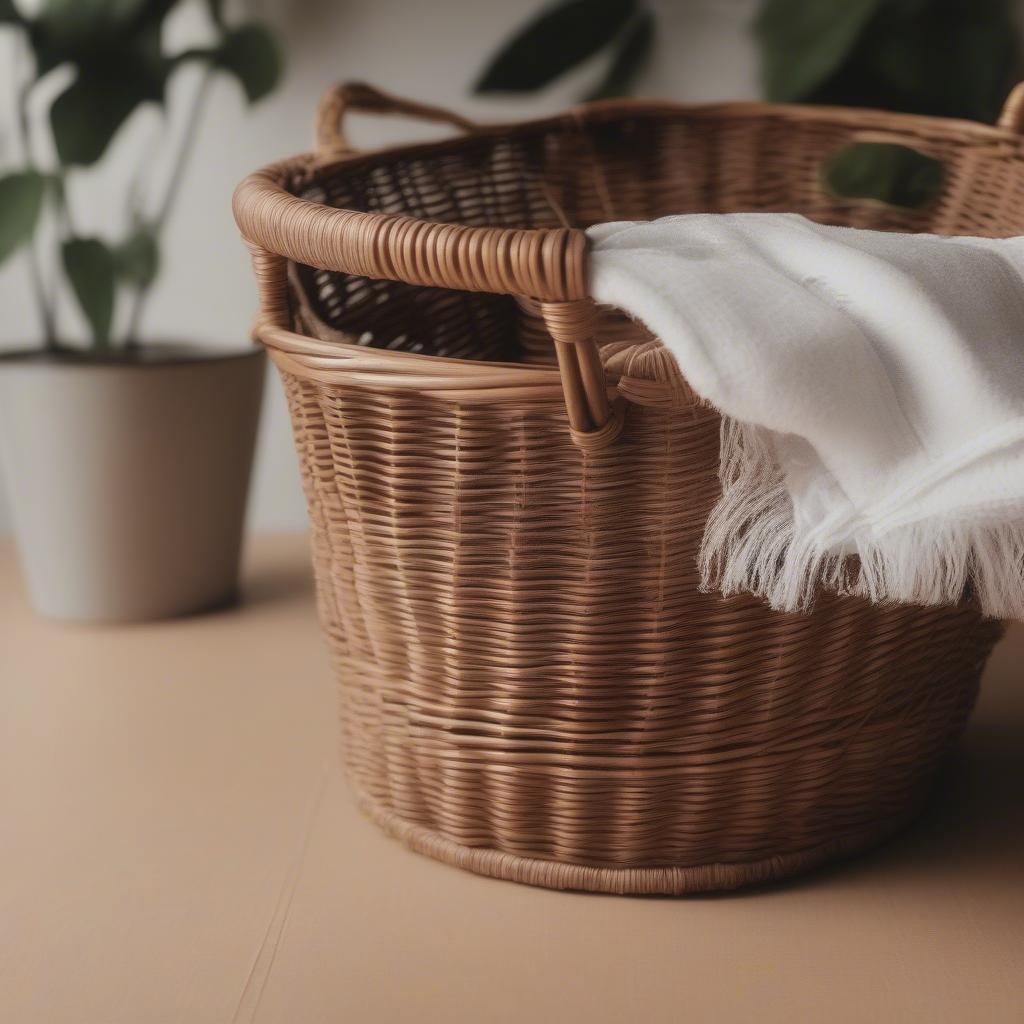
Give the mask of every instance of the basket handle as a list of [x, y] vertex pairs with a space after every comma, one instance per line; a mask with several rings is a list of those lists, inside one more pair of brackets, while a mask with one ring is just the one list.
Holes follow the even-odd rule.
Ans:
[[411, 118], [449, 125], [465, 133], [473, 133], [481, 128], [477, 123], [445, 108], [424, 104], [385, 93], [365, 83], [349, 82], [336, 84], [322, 96], [317, 111], [315, 131], [316, 147], [321, 154], [341, 154], [355, 152], [345, 135], [343, 125], [346, 114], [350, 111], [406, 116]]
[[998, 127], [1020, 134], [1024, 134], [1024, 82], [1019, 82], [1010, 92], [1004, 103], [997, 122]]
[[540, 311], [546, 327], [554, 342], [559, 372], [571, 435], [575, 444], [586, 453], [600, 451], [617, 439], [624, 426], [623, 410], [624, 402], [618, 397], [614, 403], [609, 401], [609, 387], [595, 336], [596, 306], [591, 298], [568, 302], [540, 302]]

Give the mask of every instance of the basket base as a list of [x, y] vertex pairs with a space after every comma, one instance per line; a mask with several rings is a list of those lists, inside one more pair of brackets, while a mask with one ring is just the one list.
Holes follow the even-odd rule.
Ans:
[[391, 837], [396, 838], [413, 851], [476, 874], [554, 890], [570, 890], [619, 895], [682, 895], [731, 890], [799, 875], [825, 863], [866, 850], [892, 836], [914, 818], [918, 809], [873, 825], [870, 829], [838, 838], [813, 848], [750, 862], [632, 868], [613, 868], [573, 864], [518, 856], [487, 848], [464, 846], [424, 826], [409, 823], [357, 788], [352, 786], [358, 808]]

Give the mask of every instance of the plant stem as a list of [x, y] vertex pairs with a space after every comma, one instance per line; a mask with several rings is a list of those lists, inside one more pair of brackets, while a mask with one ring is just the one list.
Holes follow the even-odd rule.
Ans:
[[[34, 236], [27, 245], [26, 254], [29, 267], [32, 290], [35, 297], [42, 328], [45, 348], [51, 352], [57, 349], [55, 314], [55, 305], [52, 299], [47, 297], [44, 279], [35, 242]], [[23, 151], [27, 168], [35, 169], [31, 145], [28, 103], [32, 85], [31, 78], [22, 83], [15, 82], [17, 101], [17, 123], [21, 147]]]
[[[214, 75], [212, 67], [205, 66], [197, 87], [183, 128], [178, 150], [167, 183], [164, 195], [149, 226], [154, 240], [159, 238], [179, 196], [189, 158], [194, 149], [202, 114], [207, 103]], [[144, 308], [152, 287], [151, 282], [136, 289], [132, 311], [129, 318], [125, 347], [136, 347]]]
[[66, 172], [62, 169], [56, 177], [55, 187], [58, 221], [61, 237], [65, 241], [75, 236], [74, 225], [67, 196]]

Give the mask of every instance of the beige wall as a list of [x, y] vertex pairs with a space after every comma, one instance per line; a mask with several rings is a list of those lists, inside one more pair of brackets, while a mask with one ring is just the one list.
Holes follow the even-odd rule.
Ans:
[[[215, 342], [243, 340], [254, 309], [255, 295], [246, 259], [231, 220], [229, 204], [232, 187], [249, 169], [309, 147], [311, 112], [323, 86], [339, 78], [364, 79], [399, 93], [453, 106], [489, 120], [551, 110], [573, 101], [572, 82], [535, 101], [482, 102], [468, 97], [466, 87], [490, 49], [544, 0], [263, 0], [256, 7], [283, 29], [289, 64], [282, 90], [246, 115], [236, 86], [219, 81], [201, 130], [199, 144], [165, 247], [165, 271], [149, 307], [145, 328], [148, 336]], [[750, 97], [757, 94], [755, 59], [746, 31], [755, 0], [654, 0], [662, 21], [661, 43], [641, 89], [647, 94], [696, 100]], [[254, 485], [252, 520], [257, 527], [276, 528], [301, 525], [304, 515], [287, 422], [276, 380], [271, 376]], [[140, 112], [111, 149], [103, 181], [81, 177], [73, 196], [83, 231], [104, 231], [119, 211], [111, 201], [110, 179], [123, 180], [140, 147], [151, 146], [166, 134], [155, 111]], [[0, 269], [0, 347], [32, 340], [36, 327], [22, 260]], [[0, 51], [0, 168], [14, 157], [6, 129], [10, 122], [9, 44]], [[367, 122], [356, 125], [355, 138], [368, 146], [412, 137], [417, 128], [406, 123]], [[172, 28], [183, 41], [200, 28], [194, 13], [186, 11]], [[80, 330], [73, 313], [64, 315], [68, 331]], [[0, 493], [0, 531], [7, 526], [6, 510]], [[192, 82], [178, 83], [185, 92]]]

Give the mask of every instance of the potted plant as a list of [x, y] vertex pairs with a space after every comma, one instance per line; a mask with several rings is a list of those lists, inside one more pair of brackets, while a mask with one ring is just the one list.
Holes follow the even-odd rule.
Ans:
[[[32, 16], [8, 0], [0, 0], [0, 29], [18, 33], [24, 60], [15, 61], [17, 162], [0, 173], [0, 263], [19, 253], [29, 264], [32, 299], [38, 310], [42, 344], [0, 356], [0, 446], [18, 546], [32, 602], [40, 612], [60, 619], [126, 621], [189, 613], [226, 602], [235, 594], [248, 481], [262, 392], [263, 356], [255, 346], [229, 350], [183, 344], [139, 344], [142, 313], [158, 272], [160, 237], [174, 206], [213, 76], [222, 72], [236, 77], [251, 103], [274, 89], [280, 70], [277, 46], [259, 23], [230, 24], [225, 18], [223, 0], [207, 0], [210, 45], [168, 53], [163, 39], [165, 21], [181, 0], [46, 0]], [[169, 79], [189, 64], [202, 68], [184, 130], [169, 160], [162, 193], [154, 197], [137, 185], [124, 189], [125, 220], [102, 238], [80, 231], [73, 199], [75, 176], [98, 162], [116, 133], [138, 106], [165, 103]], [[76, 302], [90, 331], [88, 344], [73, 344], [62, 331], [62, 309]], [[61, 83], [42, 123], [30, 115], [30, 105], [45, 78], [49, 95]]]

